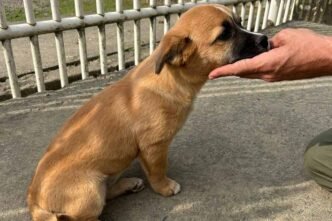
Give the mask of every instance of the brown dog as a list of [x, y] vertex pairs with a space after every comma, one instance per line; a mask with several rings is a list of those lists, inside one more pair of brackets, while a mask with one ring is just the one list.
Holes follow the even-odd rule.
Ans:
[[134, 159], [138, 157], [152, 188], [163, 196], [170, 196], [176, 194], [180, 191], [180, 185], [166, 176], [167, 168], [167, 157], [168, 147], [174, 136], [184, 123], [192, 107], [193, 100], [207, 79], [210, 71], [219, 66], [244, 58], [254, 56], [268, 49], [268, 41], [266, 36], [245, 31], [241, 28], [238, 20], [227, 7], [217, 5], [203, 5], [194, 8], [183, 14], [174, 27], [165, 35], [156, 51], [117, 83], [107, 88], [94, 97], [78, 110], [64, 126], [49, 146], [47, 151], [39, 163], [29, 189], [28, 196], [28, 204], [34, 221], [74, 220], [79, 221], [97, 221], [107, 200], [129, 191], [138, 192], [144, 188], [143, 180], [136, 178], [118, 178]]

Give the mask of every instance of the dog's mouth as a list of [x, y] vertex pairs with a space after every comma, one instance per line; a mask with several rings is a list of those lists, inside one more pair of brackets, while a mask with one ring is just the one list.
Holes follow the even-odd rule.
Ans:
[[262, 34], [252, 33], [242, 29], [240, 29], [239, 36], [240, 36], [237, 40], [235, 44], [236, 45], [233, 51], [233, 54], [230, 59], [229, 62], [231, 64], [243, 59], [247, 59], [252, 58], [262, 53], [269, 51], [271, 47], [270, 43], [267, 36]]
[[254, 57], [265, 52], [269, 51], [270, 49], [270, 44], [269, 42], [263, 47], [259, 46], [259, 47], [246, 48], [243, 52], [236, 56], [236, 55], [231, 57], [229, 61], [229, 64], [232, 64], [238, 61], [245, 59], [249, 59]]
[[[232, 58], [230, 59], [229, 64], [232, 64], [238, 61], [243, 60], [241, 58]], [[243, 59], [244, 59], [244, 58]]]
[[249, 59], [254, 57], [260, 54], [268, 51], [269, 50], [265, 50], [257, 53], [247, 54], [243, 56], [239, 57], [234, 57], [230, 59], [229, 64], [232, 64], [238, 61], [245, 59]]

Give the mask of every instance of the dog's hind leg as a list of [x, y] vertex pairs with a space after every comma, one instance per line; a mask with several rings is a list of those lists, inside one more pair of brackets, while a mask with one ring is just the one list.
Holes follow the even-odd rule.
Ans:
[[67, 177], [71, 173], [65, 174], [56, 182], [61, 182], [62, 185], [60, 190], [59, 184], [53, 188], [54, 195], [49, 196], [49, 201], [54, 200], [49, 204], [53, 206], [52, 210], [56, 211], [60, 211], [58, 217], [58, 221], [97, 221], [102, 212], [105, 203], [107, 187], [107, 177], [101, 174], [95, 173], [96, 172], [75, 171], [76, 173], [71, 178]]
[[107, 193], [107, 199], [109, 200], [126, 193], [135, 193], [140, 191], [144, 189], [144, 183], [142, 179], [133, 177], [134, 178], [122, 178], [119, 180], [113, 185], [109, 186]]

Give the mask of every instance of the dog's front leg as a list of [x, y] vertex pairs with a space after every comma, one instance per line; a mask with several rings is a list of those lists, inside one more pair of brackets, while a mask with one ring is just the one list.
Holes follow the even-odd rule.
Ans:
[[151, 186], [155, 192], [159, 193], [164, 196], [169, 196], [174, 195], [180, 192], [180, 185], [175, 181], [167, 177], [166, 173], [167, 171], [167, 162], [168, 144], [166, 145], [154, 145], [143, 148], [141, 148], [139, 156], [140, 161], [141, 165], [145, 172], [149, 181]]

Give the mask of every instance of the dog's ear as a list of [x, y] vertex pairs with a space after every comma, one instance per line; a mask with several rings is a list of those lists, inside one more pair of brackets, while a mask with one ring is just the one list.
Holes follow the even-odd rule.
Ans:
[[160, 73], [166, 63], [173, 65], [178, 66], [184, 65], [188, 60], [191, 55], [193, 54], [194, 50], [194, 46], [192, 40], [188, 37], [183, 36], [175, 35], [169, 32], [164, 36], [159, 45], [156, 52], [155, 69], [155, 73], [158, 74]]

